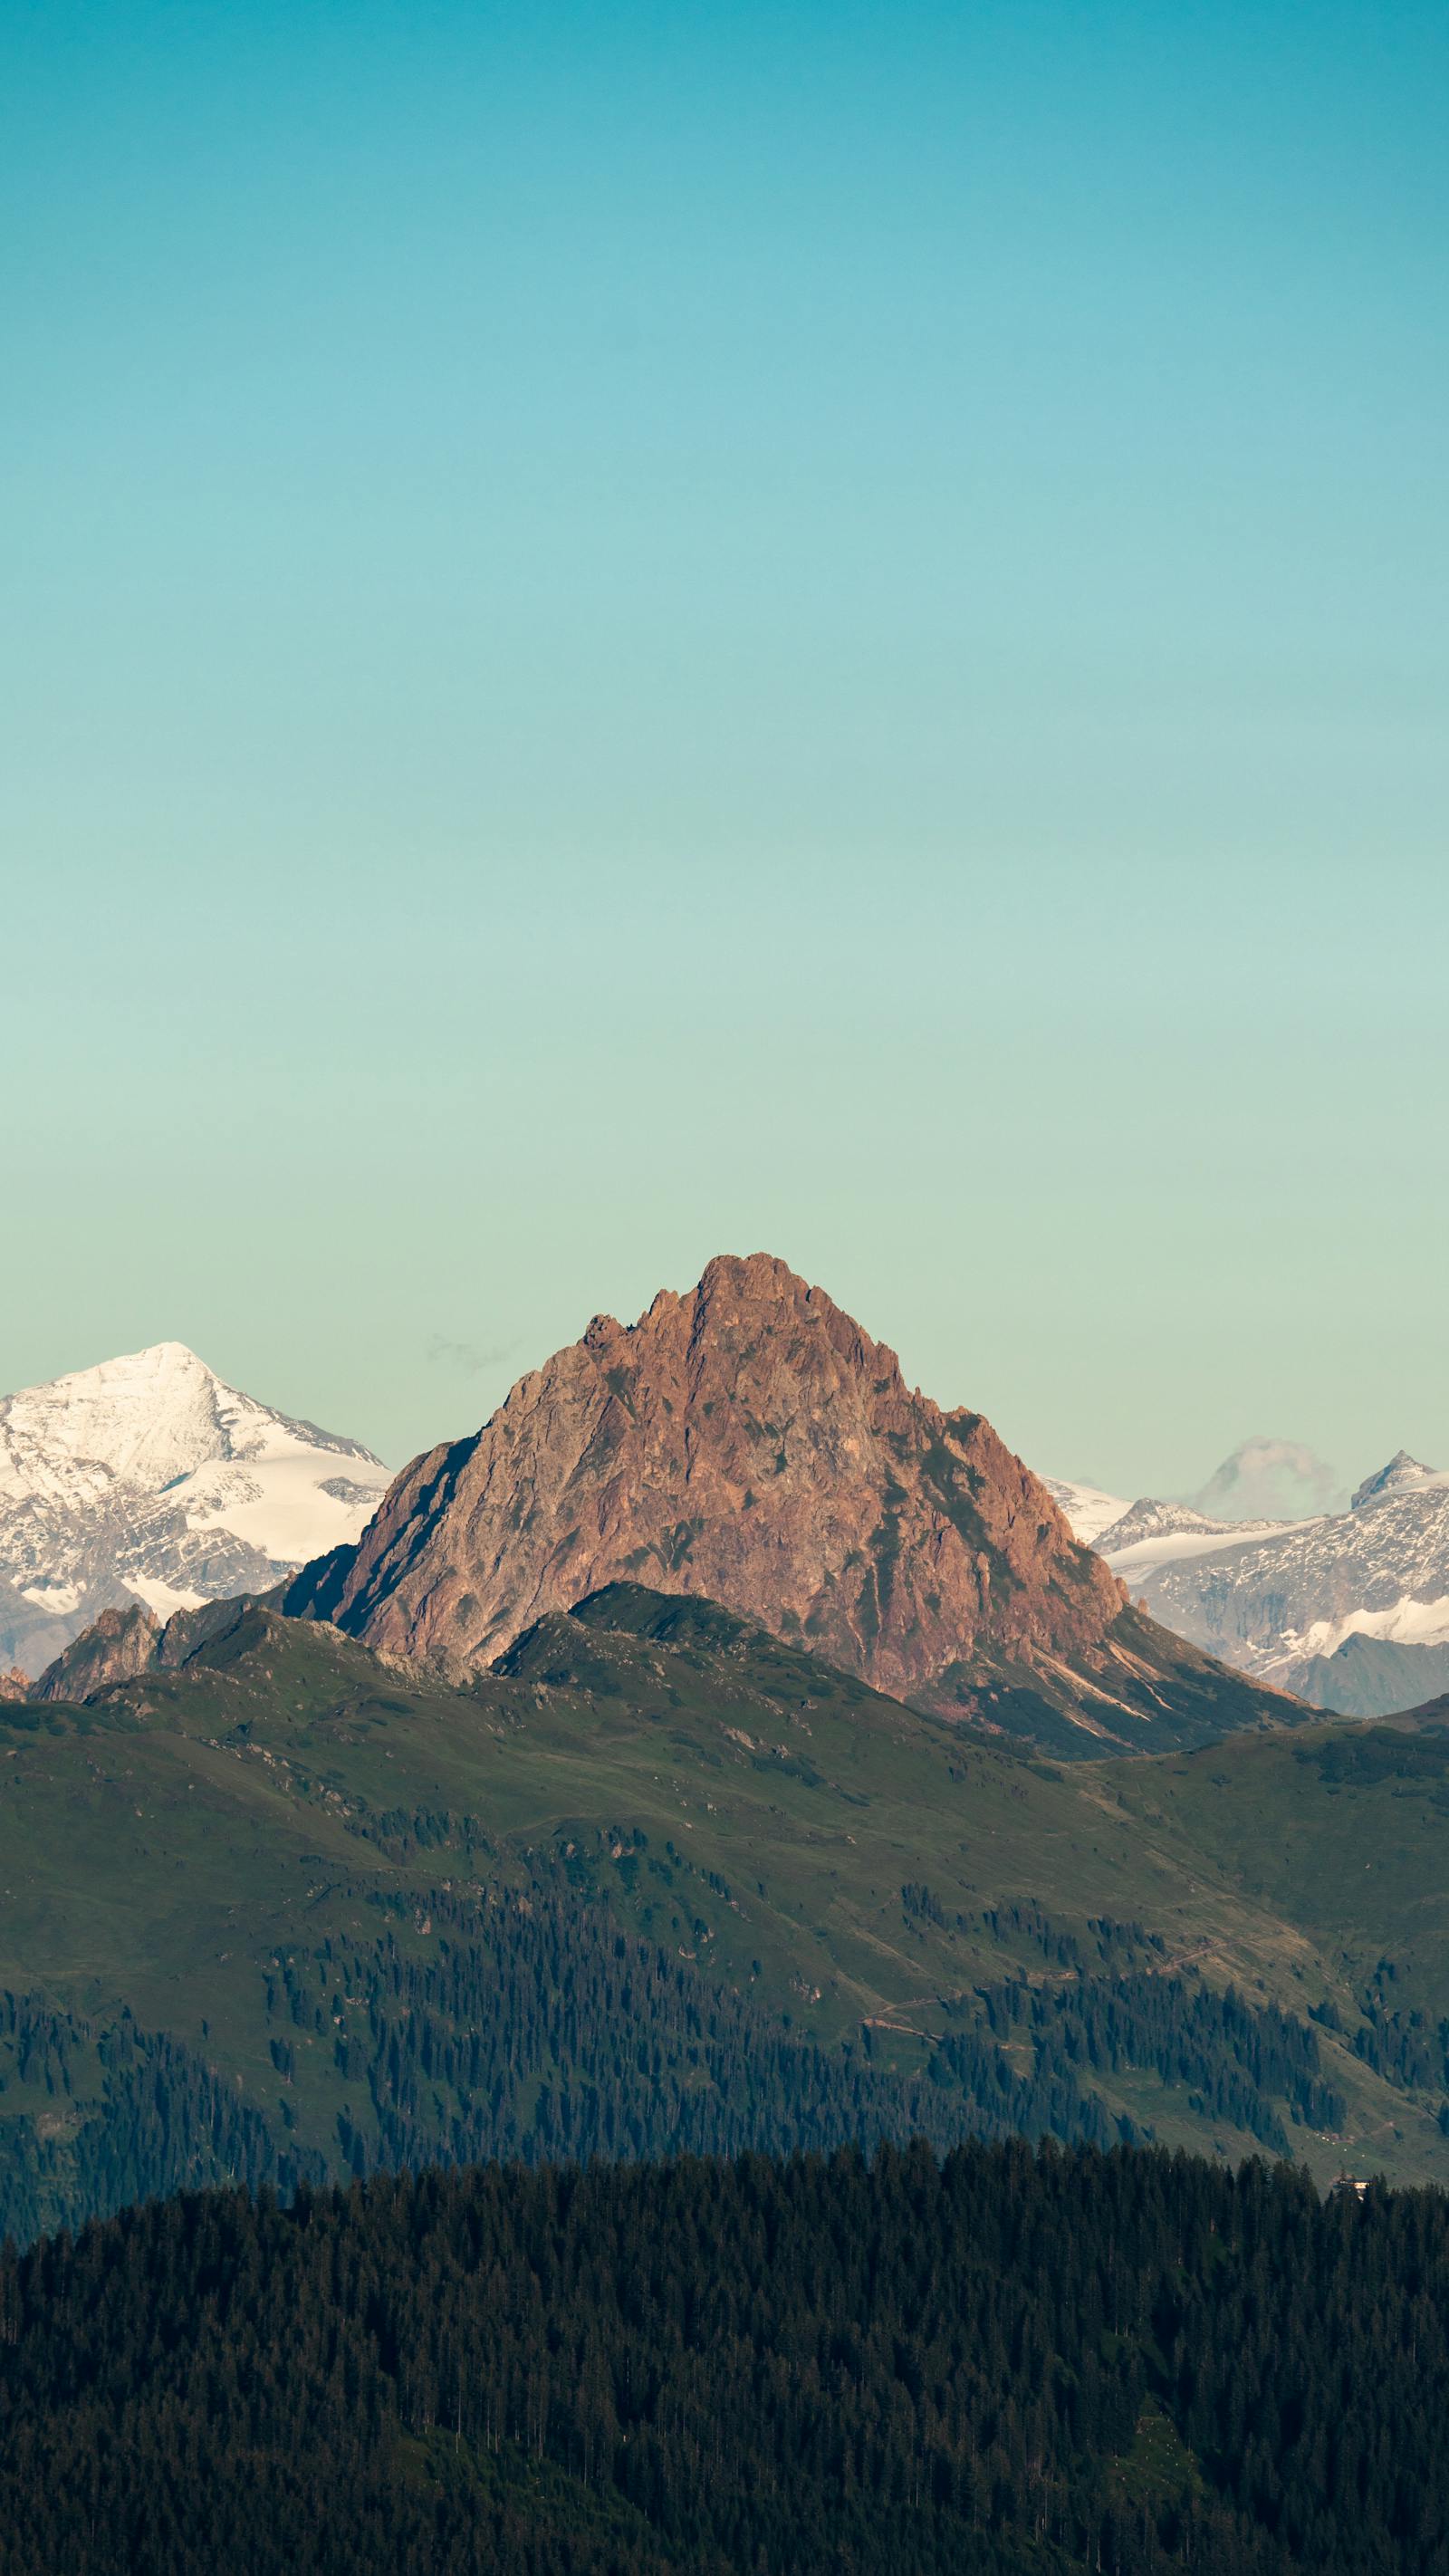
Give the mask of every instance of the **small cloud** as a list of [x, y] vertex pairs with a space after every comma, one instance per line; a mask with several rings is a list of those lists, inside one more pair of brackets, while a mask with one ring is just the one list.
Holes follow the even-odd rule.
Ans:
[[490, 1346], [452, 1338], [435, 1332], [428, 1336], [425, 1348], [428, 1361], [456, 1374], [473, 1375], [508, 1359], [515, 1344]]

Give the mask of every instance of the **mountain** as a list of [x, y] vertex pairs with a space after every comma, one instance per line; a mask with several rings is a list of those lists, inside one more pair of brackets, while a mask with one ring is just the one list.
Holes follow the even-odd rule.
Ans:
[[1117, 1521], [1128, 1508], [1125, 1498], [1114, 1496], [1091, 1484], [1044, 1476], [1040, 1480], [1065, 1518], [1075, 1538], [1083, 1545], [1092, 1546], [1102, 1531]]
[[1308, 1704], [1350, 1717], [1372, 1717], [1416, 1711], [1425, 1692], [1440, 1693], [1449, 1688], [1449, 1638], [1440, 1643], [1400, 1643], [1391, 1638], [1353, 1632], [1328, 1654], [1307, 1659], [1295, 1668], [1295, 1689]]
[[1344, 1498], [1334, 1470], [1303, 1443], [1259, 1434], [1240, 1443], [1198, 1492], [1184, 1499], [1209, 1519], [1238, 1521], [1260, 1519], [1277, 1521], [1313, 1517], [1340, 1507]]
[[[1180, 1533], [1231, 1542], [1242, 1531], [1265, 1531], [1336, 1509], [1334, 1471], [1301, 1443], [1259, 1436], [1240, 1443], [1198, 1493], [1184, 1498], [1143, 1497], [1132, 1503], [1090, 1484], [1048, 1477], [1042, 1479], [1079, 1540], [1115, 1558], [1127, 1546]], [[1384, 1475], [1422, 1480], [1430, 1474], [1401, 1453]], [[1353, 1500], [1364, 1499], [1366, 1487]]]
[[1355, 1511], [1383, 1497], [1449, 1486], [1449, 1475], [1426, 1467], [1401, 1447], [1386, 1465], [1363, 1481], [1352, 1496], [1350, 1508]]
[[1165, 1566], [1221, 1552], [1266, 1537], [1303, 1528], [1303, 1522], [1260, 1520], [1233, 1523], [1212, 1519], [1189, 1504], [1177, 1500], [1147, 1496], [1128, 1506], [1116, 1521], [1100, 1529], [1092, 1543], [1135, 1597], [1140, 1596], [1144, 1577]]
[[1380, 1715], [1425, 1701], [1449, 1682], [1449, 1478], [1401, 1452], [1359, 1485], [1349, 1509], [1307, 1521], [1273, 1524], [1213, 1523], [1182, 1505], [1145, 1500], [1100, 1534], [1095, 1544], [1104, 1558], [1154, 1617], [1217, 1657], [1322, 1707], [1353, 1715]]
[[138, 1601], [128, 1608], [110, 1607], [100, 1612], [95, 1621], [61, 1651], [22, 1695], [31, 1703], [84, 1704], [107, 1689], [138, 1676], [159, 1660], [163, 1628], [152, 1612]]
[[143, 1605], [158, 1616], [220, 1595], [267, 1587], [311, 1557], [355, 1535], [387, 1486], [387, 1472], [369, 1450], [270, 1409], [227, 1385], [185, 1346], [170, 1341], [0, 1400], [0, 1662], [34, 1675], [105, 1610]]
[[904, 1383], [895, 1355], [777, 1258], [716, 1258], [689, 1295], [663, 1290], [635, 1326], [596, 1316], [581, 1340], [520, 1381], [479, 1433], [421, 1457], [400, 1475], [358, 1543], [309, 1568], [283, 1597], [289, 1613], [331, 1619], [348, 1635], [456, 1678], [487, 1668], [535, 1620], [619, 1580], [706, 1595], [894, 1696], [1003, 1728], [1068, 1753], [1186, 1741], [1287, 1716], [1136, 1614], [1104, 1564], [1076, 1541], [1049, 1493], [975, 1411], [944, 1411]]

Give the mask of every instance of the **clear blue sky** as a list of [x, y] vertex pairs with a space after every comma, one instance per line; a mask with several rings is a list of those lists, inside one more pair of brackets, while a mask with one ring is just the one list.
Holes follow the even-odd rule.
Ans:
[[1445, 493], [1449, 22], [1440, 5], [974, 4], [876, 6], [142, 5], [0, 0], [3, 976], [3, 1385], [177, 1335], [259, 1396], [364, 1436], [391, 1459], [479, 1420], [516, 1376], [604, 1308], [629, 1317], [720, 1249], [772, 1248], [832, 1289], [940, 1399], [981, 1405], [1033, 1462], [1127, 1489], [1192, 1485], [1249, 1430], [1309, 1439], [1353, 1480], [1401, 1442], [1449, 1465]]

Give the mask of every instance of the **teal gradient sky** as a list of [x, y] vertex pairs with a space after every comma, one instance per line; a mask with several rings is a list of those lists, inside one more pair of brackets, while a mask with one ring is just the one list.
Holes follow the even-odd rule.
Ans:
[[1445, 493], [1449, 22], [1439, 5], [929, 5], [169, 6], [0, 3], [0, 456], [4, 1135], [0, 1382], [9, 1387], [173, 1335], [255, 1394], [404, 1455], [482, 1418], [514, 1378], [605, 1308], [628, 1318], [719, 1250], [768, 1247], [829, 1286], [941, 1400], [982, 1406], [1033, 1463], [1136, 1490], [1192, 1485], [1247, 1431], [1307, 1438], [1353, 1481], [1401, 1443], [1449, 1465]]

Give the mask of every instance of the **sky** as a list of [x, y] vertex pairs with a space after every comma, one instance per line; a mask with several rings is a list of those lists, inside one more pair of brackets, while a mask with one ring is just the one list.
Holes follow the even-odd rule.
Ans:
[[1446, 476], [1449, 17], [1436, 5], [1004, 0], [662, 5], [0, 0], [0, 957], [0, 1382], [9, 1388], [173, 1337], [260, 1398], [366, 1440], [392, 1463], [483, 1420], [515, 1378], [606, 1310], [629, 1320], [721, 1250], [769, 1249], [832, 1291], [941, 1402], [982, 1408], [1033, 1465], [1131, 1493], [1192, 1488], [1247, 1433], [1307, 1440], [1351, 1483], [1399, 1446], [1449, 1465]]

